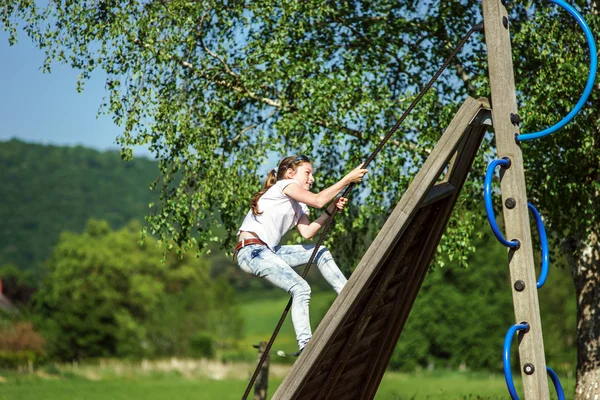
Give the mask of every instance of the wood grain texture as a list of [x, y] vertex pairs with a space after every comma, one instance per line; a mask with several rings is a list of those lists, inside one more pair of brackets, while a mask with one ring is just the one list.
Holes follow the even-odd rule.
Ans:
[[[515, 199], [517, 205], [512, 210], [503, 206], [506, 240], [518, 239], [521, 244], [519, 250], [509, 250], [509, 265], [516, 323], [526, 322], [531, 326], [530, 331], [522, 336], [519, 345], [519, 354], [525, 395], [525, 399], [549, 399], [549, 394], [540, 315], [531, 237], [523, 161], [521, 149], [515, 140], [515, 135], [519, 133], [519, 125], [511, 123], [511, 114], [518, 115], [509, 28], [510, 24], [505, 25], [504, 19], [508, 20], [507, 12], [500, 0], [483, 0], [483, 10], [491, 92], [492, 112], [496, 143], [499, 158], [508, 157], [511, 161], [511, 168], [501, 171], [502, 204], [509, 198]], [[532, 363], [535, 367], [535, 372], [531, 375], [524, 374], [523, 368], [526, 363]], [[521, 292], [515, 291], [513, 283], [522, 279], [525, 283], [525, 290]]]

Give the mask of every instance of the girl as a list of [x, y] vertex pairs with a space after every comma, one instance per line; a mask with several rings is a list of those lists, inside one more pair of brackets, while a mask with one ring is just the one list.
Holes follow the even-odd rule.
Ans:
[[[287, 157], [282, 160], [277, 170], [270, 171], [262, 190], [252, 196], [251, 209], [247, 214], [238, 232], [239, 241], [235, 250], [240, 268], [250, 274], [265, 279], [274, 285], [288, 292], [292, 297], [292, 321], [296, 335], [300, 353], [312, 336], [309, 318], [309, 305], [311, 290], [308, 284], [293, 268], [307, 263], [314, 249], [314, 245], [294, 245], [278, 246], [283, 235], [296, 225], [303, 238], [310, 239], [316, 234], [336, 207], [342, 211], [348, 199], [340, 197], [329, 205], [325, 212], [311, 223], [308, 217], [309, 213], [308, 206], [320, 209], [332, 200], [347, 184], [360, 182], [368, 171], [362, 168], [362, 164], [333, 185], [316, 194], [309, 191], [314, 180], [312, 164], [305, 155]], [[314, 260], [323, 276], [339, 295], [347, 280], [335, 263], [327, 248], [321, 246]]]

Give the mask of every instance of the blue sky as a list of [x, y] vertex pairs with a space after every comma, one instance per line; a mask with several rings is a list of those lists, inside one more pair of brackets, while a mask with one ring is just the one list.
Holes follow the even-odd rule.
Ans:
[[[98, 72], [86, 83], [84, 93], [77, 93], [76, 86], [78, 72], [60, 64], [53, 64], [51, 73], [42, 73], [41, 67], [44, 59], [44, 53], [35, 47], [25, 35], [20, 34], [18, 43], [11, 47], [8, 43], [8, 34], [0, 30], [0, 52], [1, 56], [0, 73], [3, 83], [0, 98], [0, 114], [2, 125], [0, 132], [0, 142], [15, 138], [29, 142], [69, 146], [80, 145], [101, 150], [118, 149], [115, 140], [121, 129], [113, 123], [110, 117], [105, 115], [97, 116], [98, 109], [105, 94], [103, 73]], [[134, 156], [150, 155], [145, 149], [135, 149]]]

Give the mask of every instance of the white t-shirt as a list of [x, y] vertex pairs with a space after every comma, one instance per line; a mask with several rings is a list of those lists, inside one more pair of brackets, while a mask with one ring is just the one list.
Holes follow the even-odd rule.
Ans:
[[254, 232], [269, 248], [273, 249], [280, 241], [283, 235], [289, 230], [297, 225], [303, 214], [309, 215], [309, 210], [306, 204], [297, 201], [289, 197], [283, 193], [284, 188], [291, 184], [300, 184], [292, 179], [278, 181], [261, 196], [258, 202], [258, 209], [263, 213], [259, 215], [254, 215], [251, 208], [247, 214], [241, 226], [238, 231], [238, 236], [241, 231]]

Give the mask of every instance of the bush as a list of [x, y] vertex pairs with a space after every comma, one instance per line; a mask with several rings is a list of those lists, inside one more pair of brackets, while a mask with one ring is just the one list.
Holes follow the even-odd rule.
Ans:
[[44, 355], [44, 340], [40, 334], [34, 330], [31, 322], [23, 321], [16, 321], [0, 327], [0, 352], [16, 352], [30, 352], [37, 355]]
[[43, 355], [38, 354], [32, 351], [20, 351], [14, 352], [0, 351], [0, 368], [15, 369], [22, 367], [27, 367], [30, 363], [34, 364], [39, 362], [43, 360]]
[[190, 346], [193, 356], [198, 357], [210, 358], [214, 357], [215, 353], [215, 342], [213, 338], [209, 335], [203, 332], [195, 334], [191, 337], [190, 342]]

